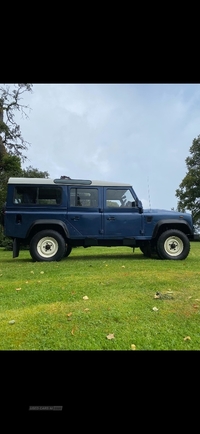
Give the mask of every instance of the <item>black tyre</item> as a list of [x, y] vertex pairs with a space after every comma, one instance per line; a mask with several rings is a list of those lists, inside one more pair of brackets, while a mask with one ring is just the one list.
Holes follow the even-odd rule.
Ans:
[[66, 250], [66, 244], [64, 238], [57, 232], [53, 230], [43, 230], [35, 235], [32, 239], [30, 243], [30, 252], [31, 256], [34, 261], [43, 261], [47, 262], [54, 261], [60, 261], [65, 254]]
[[69, 256], [72, 250], [72, 247], [68, 245], [66, 245], [65, 252], [64, 256], [66, 257]]
[[187, 236], [182, 232], [178, 230], [175, 230], [171, 229], [173, 230], [168, 230], [162, 233], [159, 238], [157, 242], [157, 252], [160, 258], [162, 259], [181, 260], [185, 259], [188, 255], [190, 250], [190, 242]]

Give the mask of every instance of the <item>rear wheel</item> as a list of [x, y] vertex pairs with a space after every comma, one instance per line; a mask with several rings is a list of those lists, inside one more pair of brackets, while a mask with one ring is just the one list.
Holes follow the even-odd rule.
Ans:
[[187, 236], [182, 232], [178, 230], [175, 230], [171, 229], [173, 230], [168, 230], [162, 233], [159, 238], [157, 242], [157, 252], [161, 259], [181, 260], [185, 259], [188, 255], [190, 250], [190, 242]]
[[66, 248], [66, 244], [64, 238], [57, 232], [53, 230], [45, 230], [36, 234], [32, 239], [30, 243], [30, 253], [34, 261], [44, 261], [48, 262], [53, 261], [60, 261], [65, 254]]

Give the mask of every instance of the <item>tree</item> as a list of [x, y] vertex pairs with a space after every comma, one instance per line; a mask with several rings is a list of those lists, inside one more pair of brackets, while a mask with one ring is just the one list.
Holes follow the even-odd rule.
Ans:
[[17, 177], [22, 176], [21, 162], [19, 157], [17, 156], [13, 156], [6, 153], [1, 159], [0, 157], [0, 210], [6, 199], [7, 185], [8, 178], [16, 176]]
[[200, 225], [200, 135], [195, 139], [194, 139], [191, 146], [189, 150], [191, 156], [187, 157], [185, 161], [188, 170], [179, 187], [176, 191], [176, 197], [179, 198], [177, 209], [182, 212], [189, 209], [192, 213], [195, 225], [198, 226]]
[[21, 132], [20, 127], [15, 121], [15, 112], [20, 110], [22, 117], [28, 118], [26, 111], [29, 107], [21, 103], [22, 95], [25, 91], [32, 92], [32, 84], [23, 83], [23, 84], [4, 85], [0, 85], [0, 142], [1, 154], [3, 149], [11, 155], [15, 155], [19, 157], [23, 162], [26, 158], [25, 154], [24, 156], [24, 151], [28, 149], [28, 142], [23, 139]]
[[30, 166], [25, 169], [22, 170], [22, 177], [33, 178], [49, 178], [50, 174], [46, 171], [43, 172], [38, 170], [39, 169], [34, 168], [31, 166]]

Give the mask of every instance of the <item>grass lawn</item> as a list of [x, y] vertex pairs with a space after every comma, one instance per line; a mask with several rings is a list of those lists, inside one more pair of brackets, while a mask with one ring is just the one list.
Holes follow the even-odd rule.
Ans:
[[[138, 248], [133, 254], [131, 247], [103, 248], [75, 248], [69, 257], [59, 262], [42, 263], [33, 262], [28, 251], [21, 251], [18, 258], [12, 259], [12, 252], [0, 250], [0, 350], [141, 350], [200, 350], [200, 243], [192, 242], [189, 257], [183, 261], [173, 261], [145, 258]], [[160, 298], [154, 298], [158, 291]]]

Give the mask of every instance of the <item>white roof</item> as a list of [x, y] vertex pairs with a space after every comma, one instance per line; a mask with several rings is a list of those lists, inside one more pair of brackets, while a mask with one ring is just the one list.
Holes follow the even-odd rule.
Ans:
[[8, 184], [29, 184], [34, 185], [38, 184], [43, 185], [81, 185], [86, 187], [89, 186], [107, 186], [111, 187], [112, 186], [131, 187], [131, 184], [123, 183], [108, 181], [88, 180], [78, 179], [59, 179], [39, 178], [34, 178], [16, 177], [12, 177], [8, 179]]

